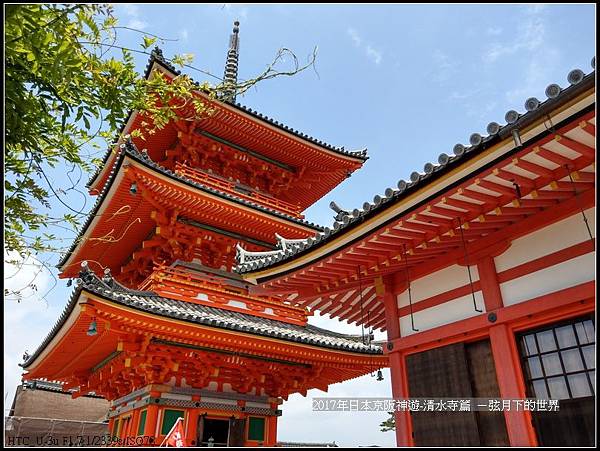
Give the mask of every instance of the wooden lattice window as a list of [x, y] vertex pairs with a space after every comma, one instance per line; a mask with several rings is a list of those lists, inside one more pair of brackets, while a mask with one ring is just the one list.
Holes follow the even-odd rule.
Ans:
[[595, 390], [595, 326], [592, 318], [585, 318], [527, 332], [520, 337], [521, 354], [528, 390], [528, 395], [540, 399], [574, 399], [594, 396]]

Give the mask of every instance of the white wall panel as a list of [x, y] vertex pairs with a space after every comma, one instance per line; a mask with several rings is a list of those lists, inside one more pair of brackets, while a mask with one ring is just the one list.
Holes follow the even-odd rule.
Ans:
[[[465, 285], [469, 284], [469, 278], [466, 266], [453, 265], [411, 282], [411, 291], [413, 304], [420, 301], [445, 292]], [[409, 306], [408, 295], [408, 290], [406, 290], [398, 296], [398, 307]], [[476, 266], [471, 266], [471, 275], [474, 282], [480, 280]]]
[[[470, 294], [453, 300], [415, 313], [413, 314], [415, 327], [420, 332], [481, 314], [474, 309], [472, 295]], [[401, 336], [407, 336], [418, 332], [413, 331], [411, 325], [411, 317], [408, 315], [400, 318]], [[479, 310], [485, 311], [485, 307], [481, 291], [475, 293], [476, 304]]]
[[[507, 251], [495, 258], [496, 270], [500, 272], [579, 243], [590, 239], [581, 213], [577, 213], [563, 220], [541, 229], [537, 231], [513, 241]], [[584, 211], [593, 234], [595, 229], [595, 207]]]
[[589, 253], [550, 267], [512, 280], [501, 284], [500, 285], [502, 295], [505, 306], [513, 305], [533, 298], [539, 296], [577, 285], [595, 279], [595, 262], [594, 253]]

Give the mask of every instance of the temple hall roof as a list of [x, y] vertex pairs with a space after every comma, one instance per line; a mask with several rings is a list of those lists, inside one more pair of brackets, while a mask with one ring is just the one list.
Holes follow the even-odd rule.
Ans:
[[382, 195], [375, 195], [372, 202], [363, 202], [362, 209], [356, 208], [351, 211], [340, 211], [332, 228], [327, 227], [313, 238], [296, 241], [295, 245], [285, 248], [280, 245], [276, 251], [260, 252], [247, 252], [238, 246], [237, 266], [234, 270], [241, 274], [250, 273], [294, 259], [348, 232], [355, 226], [393, 206], [455, 168], [470, 160], [492, 146], [530, 125], [561, 105], [575, 98], [595, 85], [595, 57], [591, 63], [593, 70], [586, 75], [581, 69], [572, 70], [566, 78], [570, 85], [563, 89], [557, 84], [550, 84], [545, 91], [547, 98], [544, 102], [532, 97], [527, 99], [524, 105], [526, 112], [520, 113], [514, 110], [508, 111], [505, 116], [505, 126], [495, 122], [488, 124], [486, 137], [474, 132], [469, 139], [470, 145], [456, 144], [453, 149], [453, 156], [443, 153], [439, 155], [437, 163], [427, 162], [422, 172], [415, 171], [411, 173], [410, 181], [400, 180], [396, 188], [388, 187]]

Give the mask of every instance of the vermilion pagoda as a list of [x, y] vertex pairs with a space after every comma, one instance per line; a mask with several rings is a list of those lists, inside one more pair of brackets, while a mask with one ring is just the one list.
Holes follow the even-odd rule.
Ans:
[[[75, 397], [94, 391], [112, 401], [109, 417], [111, 434], [120, 438], [146, 436], [160, 443], [179, 417], [184, 417], [187, 444], [275, 445], [280, 403], [292, 393], [304, 393], [312, 387], [327, 391], [328, 385], [370, 373], [387, 364], [380, 347], [356, 337], [342, 335], [307, 324], [311, 312], [288, 295], [251, 295], [243, 278], [232, 272], [238, 245], [252, 252], [290, 250], [305, 246], [304, 239], [313, 237], [323, 229], [303, 220], [302, 212], [364, 164], [366, 151], [350, 152], [320, 142], [230, 101], [210, 100], [202, 91], [197, 93], [215, 112], [199, 122], [174, 122], [145, 141], [121, 139], [89, 184], [90, 193], [99, 197], [76, 242], [60, 262], [61, 277], [77, 277], [78, 285], [59, 320], [37, 351], [24, 362], [25, 379], [44, 379], [62, 382], [65, 389], [76, 388]], [[171, 79], [179, 74], [155, 49], [146, 70], [146, 78], [159, 71]], [[225, 74], [226, 80], [237, 81], [237, 24], [231, 42]], [[122, 131], [123, 137], [141, 126], [142, 117], [133, 111]]]

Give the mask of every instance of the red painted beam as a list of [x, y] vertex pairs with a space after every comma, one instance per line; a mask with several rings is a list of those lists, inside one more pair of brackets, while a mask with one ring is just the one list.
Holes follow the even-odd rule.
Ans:
[[406, 240], [412, 240], [414, 239], [419, 240], [423, 240], [426, 236], [425, 232], [420, 232], [410, 231], [394, 228], [388, 228], [383, 232], [387, 235], [383, 235], [383, 237], [388, 236], [399, 238], [402, 238]]
[[486, 313], [504, 307], [499, 281], [494, 260], [494, 258], [490, 256], [486, 256], [478, 260], [477, 265], [480, 280], [479, 282], [484, 300]]
[[557, 153], [543, 147], [540, 147], [533, 151], [539, 156], [549, 161], [562, 166], [567, 165], [572, 163], [572, 160]]
[[578, 171], [574, 174], [572, 174], [572, 177], [574, 181], [589, 182], [595, 182], [595, 172]]
[[466, 188], [468, 189], [459, 189], [458, 192], [460, 195], [483, 202], [484, 204], [501, 205], [510, 201], [509, 196], [494, 196], [489, 194], [485, 194], [475, 190]]
[[[529, 207], [537, 209], [547, 207], [553, 207], [559, 204], [557, 199], [544, 199], [538, 198], [536, 199], [519, 199], [520, 207], [516, 207], [515, 210], [519, 210], [521, 208], [527, 208]], [[503, 209], [509, 209], [513, 207], [500, 207]]]
[[[496, 310], [497, 319], [494, 325], [517, 322], [530, 316], [545, 314], [555, 309], [563, 309], [572, 305], [583, 311], [594, 310], [595, 284], [593, 280], [575, 286], [544, 295], [510, 306]], [[492, 325], [487, 318], [487, 314], [481, 314], [470, 318], [434, 328], [404, 337], [393, 341], [393, 352], [407, 351], [414, 352], [421, 352], [425, 346], [435, 347], [442, 341], [454, 337], [459, 341], [464, 340], [464, 334], [471, 334], [478, 331], [482, 334], [487, 333], [488, 328]]]
[[460, 217], [462, 221], [466, 216], [465, 212], [455, 210], [449, 208], [445, 208], [443, 204], [438, 204], [434, 205], [430, 205], [426, 207], [425, 211], [429, 211], [436, 214], [444, 216], [452, 220], [456, 220], [457, 217]]
[[[525, 399], [526, 395], [524, 386], [523, 373], [519, 361], [519, 355], [516, 347], [514, 335], [506, 324], [500, 324], [490, 328], [489, 333], [492, 351], [501, 399]], [[512, 409], [504, 412], [509, 440], [511, 446], [537, 446], [536, 434], [533, 428], [530, 411]]]
[[552, 180], [554, 176], [554, 171], [552, 170], [531, 162], [523, 159], [519, 159], [515, 158], [513, 162], [516, 166], [541, 177], [550, 180]]
[[539, 178], [534, 180], [512, 172], [502, 169], [497, 169], [493, 171], [493, 174], [502, 179], [508, 181], [512, 183], [514, 182], [518, 183], [521, 187], [525, 187], [530, 189], [534, 189], [539, 182]]
[[594, 136], [596, 135], [596, 129], [594, 125], [587, 121], [581, 121], [579, 125], [581, 129]]
[[516, 195], [516, 190], [512, 187], [507, 187], [507, 186], [492, 182], [488, 180], [480, 179], [476, 179], [475, 184], [484, 188], [488, 190], [502, 194], [514, 198]]
[[558, 135], [555, 140], [560, 144], [586, 157], [590, 158], [595, 159], [595, 149], [579, 142], [573, 140], [563, 135]]
[[460, 208], [467, 211], [474, 212], [481, 214], [483, 210], [485, 204], [479, 204], [468, 202], [462, 200], [456, 199], [449, 197], [445, 197], [442, 199], [442, 203], [458, 208]]

